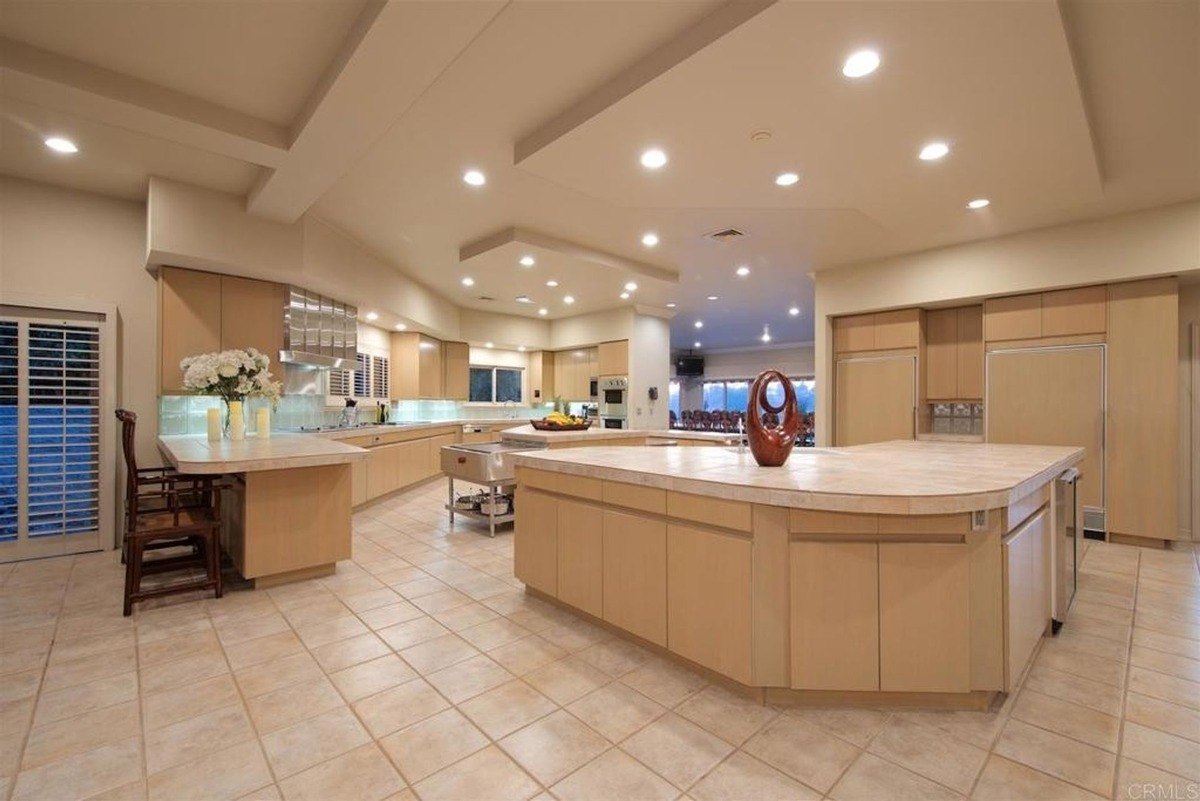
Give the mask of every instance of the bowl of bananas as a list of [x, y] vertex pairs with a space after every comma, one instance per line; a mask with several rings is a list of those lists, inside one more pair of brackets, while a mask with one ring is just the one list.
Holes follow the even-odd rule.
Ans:
[[554, 412], [540, 420], [531, 420], [530, 422], [535, 429], [546, 431], [573, 431], [584, 430], [590, 427], [592, 421], [584, 417], [564, 414], [559, 412]]

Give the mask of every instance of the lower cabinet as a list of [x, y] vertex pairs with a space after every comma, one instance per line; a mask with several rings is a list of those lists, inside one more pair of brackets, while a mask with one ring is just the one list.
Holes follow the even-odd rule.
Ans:
[[368, 500], [368, 459], [362, 459], [352, 463], [351, 471], [352, 481], [352, 505], [356, 506]]
[[603, 617], [603, 581], [602, 577], [603, 551], [603, 513], [599, 507], [574, 501], [559, 499], [557, 503], [558, 550], [557, 555], [557, 582], [559, 599], [596, 617]]
[[668, 618], [667, 645], [672, 652], [746, 684], [752, 683], [751, 567], [753, 546], [750, 539], [677, 524], [667, 525], [667, 607], [670, 611]]
[[790, 617], [791, 625], [790, 640], [791, 686], [798, 689], [872, 691], [880, 690], [879, 651], [879, 546], [873, 542], [832, 542], [798, 541], [789, 544], [791, 599]]
[[366, 495], [367, 499], [373, 499], [389, 492], [399, 486], [400, 450], [403, 444], [381, 445], [370, 450], [367, 462], [367, 488]]
[[519, 485], [515, 499], [514, 568], [515, 576], [527, 585], [552, 596], [558, 596], [558, 500], [553, 497]]
[[1044, 634], [1050, 618], [1050, 584], [1049, 523], [1046, 511], [1042, 510], [1024, 523], [1003, 542], [1004, 582], [1007, 653], [1006, 658], [1006, 688], [1010, 690], [1014, 687], [1036, 646]]
[[880, 690], [911, 692], [968, 692], [970, 688], [970, 642], [969, 553], [966, 545], [959, 543], [879, 543], [879, 642]]
[[667, 645], [667, 525], [663, 522], [605, 509], [603, 513], [603, 619], [640, 637], [663, 646]]

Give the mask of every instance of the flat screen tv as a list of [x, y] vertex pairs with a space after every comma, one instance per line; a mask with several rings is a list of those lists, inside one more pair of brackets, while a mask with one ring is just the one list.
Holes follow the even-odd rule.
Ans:
[[679, 356], [676, 360], [676, 376], [702, 376], [704, 373], [704, 358], [699, 356]]

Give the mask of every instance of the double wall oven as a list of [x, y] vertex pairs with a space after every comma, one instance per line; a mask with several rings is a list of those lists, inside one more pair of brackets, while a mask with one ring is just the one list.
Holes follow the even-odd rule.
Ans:
[[623, 429], [628, 427], [628, 376], [607, 376], [600, 378], [598, 382], [599, 402], [599, 417], [604, 428], [612, 428]]

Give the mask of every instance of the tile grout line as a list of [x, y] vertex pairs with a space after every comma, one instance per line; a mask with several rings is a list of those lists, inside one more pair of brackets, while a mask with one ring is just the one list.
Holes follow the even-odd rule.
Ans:
[[1121, 711], [1118, 724], [1117, 751], [1114, 762], [1114, 770], [1110, 796], [1113, 800], [1118, 798], [1124, 742], [1124, 736], [1128, 703], [1129, 687], [1131, 668], [1133, 633], [1136, 626], [1138, 600], [1141, 590], [1141, 552], [1135, 552], [1137, 559], [1135, 578], [1134, 601], [1131, 620], [1129, 639], [1127, 646], [1127, 658], [1122, 688]]

